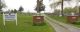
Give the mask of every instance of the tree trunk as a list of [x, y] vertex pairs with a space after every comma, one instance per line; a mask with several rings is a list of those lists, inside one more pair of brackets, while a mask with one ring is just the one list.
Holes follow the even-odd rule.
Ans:
[[79, 7], [79, 17], [80, 15], [80, 5]]
[[40, 2], [41, 1], [37, 0], [37, 15], [40, 15], [39, 6], [40, 8]]
[[62, 0], [61, 8], [62, 12], [61, 10], [61, 15], [64, 16], [63, 9], [63, 2], [65, 1]]

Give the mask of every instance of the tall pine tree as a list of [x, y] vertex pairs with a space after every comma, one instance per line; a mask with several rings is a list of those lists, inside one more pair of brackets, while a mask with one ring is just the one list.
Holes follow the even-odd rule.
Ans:
[[22, 12], [24, 9], [22, 6], [20, 6], [18, 11]]

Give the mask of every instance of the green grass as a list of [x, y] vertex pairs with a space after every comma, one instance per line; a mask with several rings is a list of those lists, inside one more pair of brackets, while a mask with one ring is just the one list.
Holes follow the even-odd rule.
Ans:
[[80, 28], [80, 18], [79, 16], [78, 20], [74, 25]]
[[[68, 20], [67, 22], [67, 17], [65, 16], [62, 17], [54, 15], [54, 16], [49, 15], [50, 18], [51, 16], [51, 18], [59, 21], [64, 23], [69, 24]], [[76, 23], [70, 25], [73, 25], [80, 28], [80, 18], [76, 21]]]
[[[54, 32], [54, 29], [50, 28], [52, 27], [50, 26], [47, 24], [46, 24], [42, 26], [33, 26], [32, 20], [32, 16], [22, 14], [18, 14], [18, 26], [16, 26], [15, 21], [8, 22], [10, 21], [6, 22], [6, 26], [3, 25], [3, 19], [1, 18], [3, 18], [1, 14], [0, 15], [0, 32]], [[46, 23], [46, 22], [45, 21], [45, 23]]]
[[67, 23], [66, 17], [65, 16], [61, 17], [55, 15], [53, 16], [49, 15], [49, 17], [51, 17], [53, 19], [57, 20], [61, 22]]
[[3, 32], [3, 26], [4, 28], [3, 23], [3, 21], [2, 23], [3, 19], [2, 14], [0, 14], [0, 32]]

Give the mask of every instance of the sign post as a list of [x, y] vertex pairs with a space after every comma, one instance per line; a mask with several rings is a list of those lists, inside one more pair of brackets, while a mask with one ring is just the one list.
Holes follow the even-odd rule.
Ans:
[[[15, 21], [16, 25], [16, 28], [18, 24], [17, 23], [17, 13], [13, 13], [5, 12], [3, 14], [3, 19], [4, 29], [5, 31], [3, 32], [6, 32], [6, 26], [5, 26], [7, 21]], [[16, 29], [17, 31], [17, 28]]]

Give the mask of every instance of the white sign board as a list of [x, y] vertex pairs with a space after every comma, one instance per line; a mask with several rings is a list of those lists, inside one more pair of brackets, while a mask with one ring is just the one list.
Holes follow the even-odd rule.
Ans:
[[17, 13], [3, 13], [3, 17], [4, 23], [5, 26], [5, 21], [16, 21], [16, 26], [17, 24]]
[[4, 14], [4, 17], [5, 21], [11, 21], [16, 20], [16, 14], [12, 13], [13, 14]]

